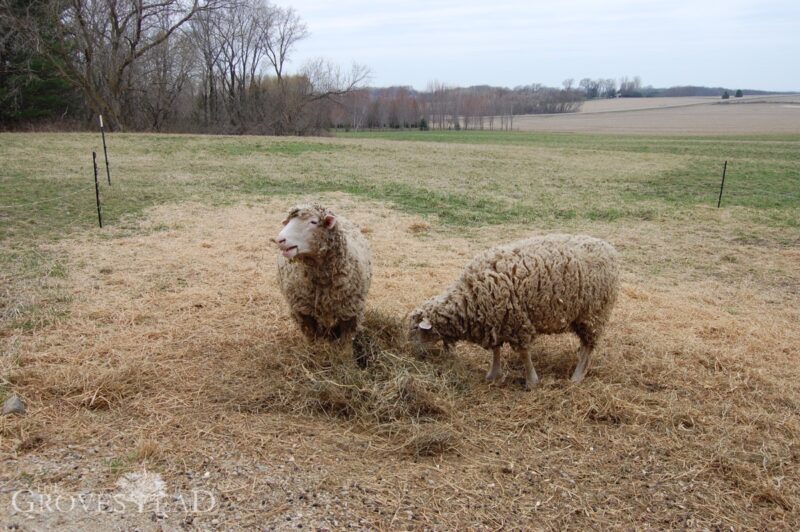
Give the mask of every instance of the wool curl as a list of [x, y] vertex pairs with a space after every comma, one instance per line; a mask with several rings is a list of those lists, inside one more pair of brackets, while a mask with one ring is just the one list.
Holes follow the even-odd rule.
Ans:
[[[371, 254], [368, 242], [357, 225], [337, 214], [335, 227], [315, 230], [311, 245], [312, 253], [290, 259], [279, 256], [277, 263], [280, 288], [290, 307], [292, 317], [307, 338], [312, 339], [338, 340], [351, 338], [363, 321], [367, 295], [372, 277]], [[311, 216], [321, 218], [334, 213], [318, 204], [299, 204], [290, 210], [288, 218]]]
[[447, 346], [460, 340], [469, 341], [488, 349], [500, 348], [505, 342], [516, 349], [523, 349], [539, 334], [575, 332], [589, 351], [593, 348], [608, 320], [617, 295], [619, 273], [616, 251], [610, 244], [590, 236], [557, 234], [530, 238], [495, 247], [480, 254], [469, 262], [459, 278], [442, 294], [427, 301], [409, 315], [411, 331], [418, 331], [419, 323], [426, 319], [432, 326], [430, 334], [442, 339]]

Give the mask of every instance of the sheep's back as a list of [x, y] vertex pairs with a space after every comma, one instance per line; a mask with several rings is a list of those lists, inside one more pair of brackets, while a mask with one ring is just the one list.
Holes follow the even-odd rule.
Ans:
[[549, 235], [521, 240], [493, 248], [476, 257], [466, 267], [458, 283], [471, 295], [472, 313], [478, 315], [485, 328], [492, 331], [493, 336], [500, 337], [565, 331], [574, 321], [605, 322], [616, 295], [618, 274], [616, 252], [612, 246], [601, 240], [585, 236], [561, 235]]

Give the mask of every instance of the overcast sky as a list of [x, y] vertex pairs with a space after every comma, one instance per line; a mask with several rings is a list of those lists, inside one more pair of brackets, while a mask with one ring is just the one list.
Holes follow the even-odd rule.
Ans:
[[382, 1], [378, 0], [274, 0], [278, 5], [294, 7], [309, 28], [311, 36], [297, 45], [292, 64], [296, 67], [308, 58], [323, 56], [346, 67], [354, 61], [372, 68], [372, 86], [409, 85], [421, 90], [433, 79], [461, 86], [484, 84], [512, 87], [536, 82], [557, 87], [566, 78], [640, 76], [644, 85], [662, 87], [687, 84], [771, 90], [800, 90], [800, 0], [723, 1], [695, 0], [561, 0], [557, 1], [429, 0]]

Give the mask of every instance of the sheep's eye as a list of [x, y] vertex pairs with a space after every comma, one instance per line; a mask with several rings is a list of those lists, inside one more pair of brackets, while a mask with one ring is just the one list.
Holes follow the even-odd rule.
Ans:
[[309, 222], [314, 225], [317, 225], [318, 223], [318, 221], [312, 220]]

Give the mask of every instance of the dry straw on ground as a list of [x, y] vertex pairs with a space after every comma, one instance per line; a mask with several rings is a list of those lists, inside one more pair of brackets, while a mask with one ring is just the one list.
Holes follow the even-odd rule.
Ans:
[[[211, 488], [223, 502], [213, 515], [195, 517], [194, 525], [207, 526], [214, 517], [230, 527], [256, 524], [414, 528], [526, 527], [579, 528], [798, 528], [800, 524], [800, 371], [796, 362], [800, 347], [796, 305], [756, 286], [722, 287], [709, 280], [691, 283], [651, 282], [635, 262], [628, 266], [618, 306], [586, 382], [577, 386], [568, 383], [578, 342], [564, 335], [537, 341], [534, 358], [542, 383], [534, 392], [523, 393], [518, 368], [506, 368], [507, 381], [489, 387], [483, 380], [489, 354], [471, 346], [459, 346], [454, 356], [419, 358], [403, 338], [403, 315], [420, 301], [442, 289], [472, 254], [497, 240], [523, 235], [525, 228], [475, 230], [468, 235], [442, 234], [421, 220], [335, 194], [326, 200], [366, 228], [376, 261], [371, 308], [358, 348], [371, 356], [367, 371], [341, 361], [334, 350], [306, 344], [291, 323], [275, 285], [274, 252], [268, 241], [292, 198], [253, 206], [155, 209], [137, 235], [63, 242], [72, 257], [67, 285], [72, 297], [69, 315], [30, 334], [1, 340], [18, 352], [18, 366], [2, 368], [30, 408], [27, 417], [2, 420], [2, 449], [7, 458], [3, 478], [15, 486], [28, 479], [80, 490], [111, 489], [121, 473], [146, 467], [160, 472], [169, 486]], [[624, 253], [637, 236], [633, 230], [615, 236]]]

